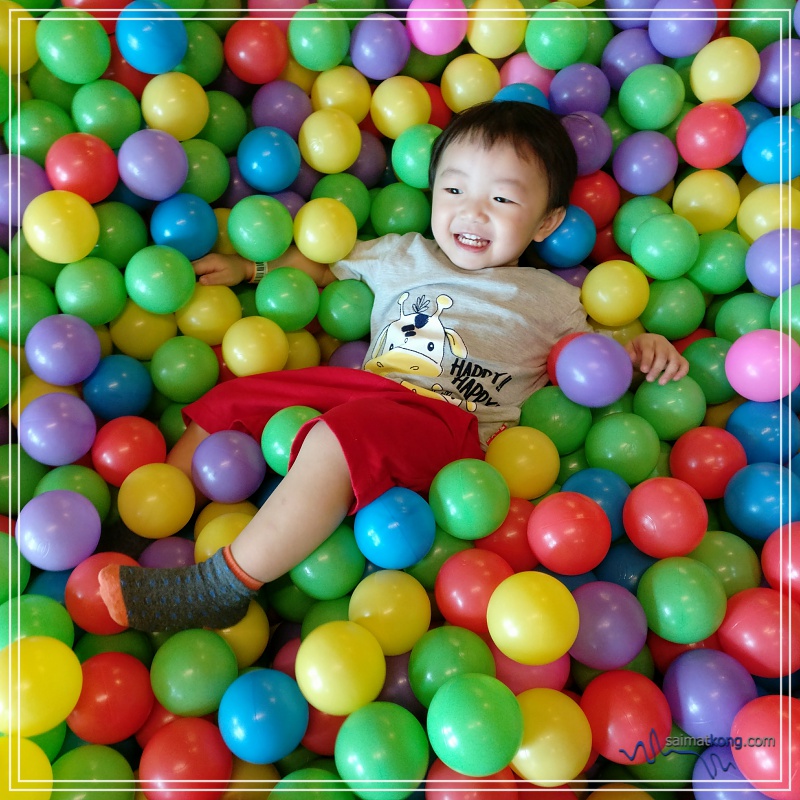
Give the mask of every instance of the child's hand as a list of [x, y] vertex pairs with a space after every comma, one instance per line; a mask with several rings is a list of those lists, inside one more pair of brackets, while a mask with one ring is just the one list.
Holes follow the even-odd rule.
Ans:
[[687, 374], [689, 369], [689, 363], [664, 336], [650, 333], [642, 333], [625, 346], [634, 365], [638, 365], [641, 372], [645, 374], [647, 382], [654, 382], [657, 378], [660, 385], [665, 385], [671, 380], [679, 380]]
[[193, 262], [193, 266], [200, 283], [204, 285], [219, 285], [234, 286], [252, 277], [253, 269], [253, 262], [248, 260], [237, 254], [210, 253]]

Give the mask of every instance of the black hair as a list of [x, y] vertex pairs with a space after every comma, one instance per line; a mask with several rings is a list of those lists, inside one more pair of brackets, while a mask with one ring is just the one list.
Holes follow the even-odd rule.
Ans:
[[557, 115], [545, 108], [523, 101], [487, 101], [470, 107], [454, 116], [451, 121], [435, 141], [431, 153], [428, 185], [433, 186], [437, 167], [443, 153], [451, 143], [461, 141], [476, 141], [487, 148], [499, 143], [511, 143], [522, 157], [538, 161], [548, 179], [548, 193], [547, 212], [568, 206], [570, 193], [577, 176], [577, 157], [572, 141]]

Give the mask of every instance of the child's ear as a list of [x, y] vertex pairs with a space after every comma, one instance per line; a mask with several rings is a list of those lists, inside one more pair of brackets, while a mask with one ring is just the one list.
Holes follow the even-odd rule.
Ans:
[[542, 220], [533, 238], [533, 241], [540, 242], [546, 238], [556, 230], [565, 218], [566, 212], [565, 208], [562, 207], [548, 212]]

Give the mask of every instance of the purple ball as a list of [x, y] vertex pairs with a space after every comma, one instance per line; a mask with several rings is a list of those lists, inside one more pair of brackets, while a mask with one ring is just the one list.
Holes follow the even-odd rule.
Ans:
[[694, 55], [710, 41], [715, 31], [717, 20], [717, 10], [713, 0], [658, 0], [652, 12], [648, 26], [649, 38], [658, 52], [667, 57], [678, 58]]
[[[692, 779], [696, 795], [708, 800], [767, 800], [767, 796], [752, 787], [737, 766], [730, 745], [721, 744], [707, 747], [700, 755], [694, 765]], [[668, 749], [675, 751], [681, 751], [680, 741]]]
[[355, 162], [346, 172], [360, 179], [368, 189], [373, 188], [380, 182], [387, 165], [387, 154], [379, 138], [368, 131], [361, 131], [361, 146], [359, 154]]
[[246, 197], [256, 194], [256, 190], [246, 182], [239, 169], [237, 156], [228, 156], [228, 160], [230, 171], [230, 176], [227, 187], [222, 195], [214, 204], [216, 207], [225, 208], [233, 208], [238, 202]]
[[0, 446], [8, 444], [12, 441], [12, 428], [9, 417], [8, 409], [6, 408], [0, 410]]
[[314, 188], [323, 175], [318, 171], [311, 167], [302, 157], [297, 179], [287, 188], [299, 195], [305, 200], [309, 199]]
[[647, 622], [645, 612], [635, 595], [619, 584], [605, 581], [595, 581], [578, 586], [572, 593], [578, 607], [580, 620], [578, 635], [568, 654], [578, 661], [593, 669], [608, 670], [621, 668], [632, 660], [645, 645], [647, 634]]
[[32, 327], [25, 341], [25, 355], [32, 371], [36, 376], [49, 383], [58, 386], [69, 386], [79, 383], [87, 378], [97, 366], [101, 357], [101, 346], [97, 333], [86, 321], [76, 316], [65, 314], [56, 314], [41, 319]]
[[20, 227], [24, 212], [31, 201], [39, 195], [52, 190], [52, 186], [43, 167], [27, 156], [3, 154], [0, 158], [0, 218], [15, 227]]
[[789, 288], [800, 282], [800, 260], [796, 257], [800, 250], [800, 229], [792, 228], [779, 228], [768, 232], [757, 238], [749, 247], [745, 259], [746, 276], [754, 288], [766, 296], [776, 298]]
[[698, 737], [727, 735], [731, 728], [734, 718], [744, 705], [758, 696], [758, 691], [753, 677], [736, 659], [724, 652], [712, 649], [695, 649], [683, 653], [673, 660], [665, 673], [662, 688], [673, 715], [674, 722], [689, 735]]
[[40, 463], [50, 466], [61, 466], [73, 463], [90, 451], [96, 434], [96, 421], [91, 409], [83, 400], [71, 394], [60, 392], [52, 392], [38, 397], [31, 401], [20, 414], [18, 431], [20, 443], [26, 453]]
[[667, 136], [657, 131], [636, 131], [622, 141], [614, 154], [612, 164], [613, 175], [620, 187], [634, 195], [642, 195], [655, 194], [665, 187], [675, 176], [678, 165], [678, 155], [675, 145]]
[[572, 340], [565, 345], [556, 362], [556, 377], [558, 385], [570, 400], [586, 407], [603, 407], [619, 400], [629, 388], [633, 374], [633, 365], [627, 352], [622, 345], [610, 337], [594, 333], [586, 333]]
[[556, 269], [550, 270], [556, 275], [566, 281], [570, 284], [577, 287], [581, 287], [589, 270], [584, 265], [578, 265], [573, 267]]
[[425, 718], [426, 710], [422, 703], [418, 700], [411, 687], [408, 672], [408, 668], [411, 652], [386, 657], [386, 676], [382, 690], [376, 700], [378, 701], [394, 703], [403, 707], [419, 719]]
[[757, 101], [770, 108], [785, 108], [800, 102], [800, 40], [793, 38], [786, 38], [769, 44], [760, 51], [759, 56], [761, 65], [758, 79], [752, 91], [752, 95]]
[[254, 126], [270, 126], [280, 128], [290, 135], [293, 139], [297, 140], [302, 123], [313, 111], [312, 103], [308, 95], [298, 86], [292, 82], [284, 80], [275, 80], [260, 87], [253, 98], [251, 108]]
[[557, 72], [550, 85], [548, 97], [551, 111], [560, 115], [588, 111], [600, 115], [604, 114], [610, 99], [610, 83], [604, 72], [596, 65], [584, 63], [576, 63], [567, 66]]
[[192, 479], [198, 490], [213, 501], [224, 503], [234, 503], [243, 501], [255, 492], [261, 484], [266, 474], [266, 463], [260, 445], [249, 435], [240, 431], [224, 430], [212, 434], [202, 441], [195, 451], [192, 460]]
[[20, 511], [16, 528], [16, 537], [20, 552], [33, 566], [50, 572], [72, 569], [93, 554], [100, 540], [101, 521], [95, 506], [84, 496], [76, 492], [58, 489], [45, 492], [32, 498]]
[[270, 196], [282, 203], [286, 207], [293, 219], [306, 201], [297, 192], [286, 190], [285, 191], [272, 194]]
[[143, 567], [154, 568], [170, 568], [188, 566], [195, 564], [195, 547], [194, 542], [181, 536], [173, 535], [154, 541], [144, 549], [138, 559], [139, 564]]
[[404, 67], [409, 57], [411, 45], [403, 23], [392, 15], [384, 13], [373, 13], [361, 20], [355, 27], [351, 35], [350, 46], [350, 56], [354, 67], [366, 77], [371, 80], [381, 81], [397, 75]]
[[606, 76], [612, 89], [618, 92], [625, 79], [636, 69], [642, 66], [663, 63], [664, 57], [654, 47], [646, 30], [639, 28], [619, 32], [610, 40], [604, 49], [601, 58], [601, 69]]
[[329, 358], [328, 365], [332, 366], [356, 369], [361, 369], [365, 358], [369, 348], [369, 343], [359, 340], [342, 343]]
[[133, 133], [124, 140], [118, 152], [118, 160], [120, 179], [133, 193], [142, 198], [158, 201], [164, 200], [178, 192], [188, 178], [188, 157], [180, 142], [172, 135], [164, 131], [147, 128]]
[[589, 111], [582, 111], [569, 114], [560, 120], [569, 135], [575, 149], [579, 176], [589, 175], [602, 168], [611, 156], [613, 148], [613, 137], [608, 124], [599, 114]]
[[617, 27], [621, 29], [637, 29], [646, 27], [652, 10], [656, 4], [657, 0], [605, 0], [605, 12], [607, 17]]

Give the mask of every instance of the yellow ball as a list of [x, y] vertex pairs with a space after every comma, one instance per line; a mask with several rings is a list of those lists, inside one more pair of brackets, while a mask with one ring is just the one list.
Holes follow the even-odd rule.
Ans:
[[637, 319], [646, 307], [649, 297], [649, 284], [646, 276], [635, 264], [619, 259], [613, 259], [597, 265], [589, 271], [581, 288], [581, 300], [588, 315], [603, 326], [614, 327], [625, 326]]
[[526, 499], [538, 498], [552, 488], [556, 481], [560, 468], [560, 458], [557, 448], [550, 438], [540, 430], [527, 426], [516, 426], [505, 430], [494, 437], [489, 444], [484, 459], [500, 472], [508, 485], [511, 496]]
[[787, 184], [766, 184], [752, 191], [741, 203], [737, 216], [737, 224], [740, 235], [750, 244], [764, 234], [779, 228], [800, 228], [800, 191]]
[[199, 563], [206, 560], [212, 556], [221, 548], [231, 544], [238, 535], [253, 519], [253, 515], [243, 512], [230, 512], [216, 517], [206, 523], [196, 536], [194, 552], [195, 562]]
[[698, 170], [688, 176], [677, 185], [673, 197], [673, 209], [675, 213], [687, 219], [700, 234], [726, 228], [735, 218], [740, 205], [740, 193], [736, 182], [727, 174], [718, 170]]
[[380, 644], [373, 634], [357, 623], [348, 621], [333, 621], [317, 626], [302, 642], [297, 653], [295, 665], [296, 680], [302, 693], [309, 703], [324, 713], [341, 716], [346, 715], [375, 700], [382, 688], [386, 677], [386, 662]]
[[27, 72], [39, 59], [36, 43], [36, 32], [38, 23], [30, 13], [21, 5], [10, 0], [0, 0], [0, 64], [3, 70], [8, 70], [10, 75], [15, 75]]
[[226, 365], [234, 375], [243, 376], [278, 371], [284, 368], [288, 357], [288, 342], [285, 334], [279, 326], [271, 320], [257, 316], [249, 316], [241, 319], [231, 325], [226, 332], [222, 341], [222, 354]]
[[602, 325], [593, 320], [589, 320], [592, 327], [596, 332], [606, 334], [624, 346], [646, 331], [640, 320], [637, 319], [626, 325], [615, 327], [610, 327]]
[[327, 363], [334, 352], [342, 344], [341, 340], [337, 339], [324, 331], [320, 331], [314, 336], [320, 348], [321, 362], [323, 364]]
[[113, 353], [113, 340], [112, 342], [110, 331], [107, 325], [103, 324], [102, 325], [92, 326], [97, 335], [101, 346], [101, 359]]
[[326, 108], [312, 112], [302, 123], [298, 137], [298, 145], [303, 159], [313, 168], [321, 172], [330, 174], [342, 172], [352, 166], [358, 157], [361, 145], [361, 134], [354, 118], [344, 111], [337, 108]]
[[161, 463], [150, 463], [137, 468], [126, 477], [120, 487], [118, 497], [118, 509], [121, 520], [134, 533], [149, 539], [161, 539], [178, 532], [191, 520], [195, 503], [195, 494], [192, 482], [181, 470], [171, 464]]
[[43, 259], [59, 264], [64, 264], [80, 260], [89, 255], [97, 243], [100, 230], [99, 220], [93, 206], [82, 197], [72, 192], [63, 190], [51, 190], [35, 197], [28, 205], [23, 215], [22, 228], [26, 240], [32, 250]]
[[234, 254], [236, 251], [230, 240], [228, 232], [228, 220], [232, 210], [228, 208], [215, 208], [214, 213], [217, 220], [218, 228], [218, 236], [212, 248], [212, 252], [223, 254]]
[[602, 785], [588, 795], [586, 800], [654, 800], [654, 796], [632, 784], [621, 782], [610, 782]]
[[431, 616], [431, 604], [427, 592], [420, 582], [405, 572], [387, 569], [375, 572], [362, 579], [352, 592], [349, 607], [349, 619], [370, 631], [378, 641], [384, 654], [390, 656], [409, 652], [430, 626]]
[[243, 501], [236, 503], [224, 503], [213, 501], [204, 506], [195, 520], [194, 531], [195, 540], [206, 525], [218, 517], [231, 513], [243, 513], [247, 514], [251, 517], [257, 513], [258, 507], [249, 501]]
[[216, 631], [228, 644], [236, 656], [239, 669], [243, 669], [255, 663], [265, 651], [269, 640], [269, 623], [266, 612], [258, 602], [251, 600], [245, 615], [237, 624], [224, 629], [220, 629]]
[[342, 259], [351, 251], [357, 239], [357, 223], [350, 209], [337, 199], [321, 197], [306, 202], [299, 210], [294, 220], [294, 239], [297, 247], [304, 256], [320, 263], [332, 263]]
[[149, 127], [167, 132], [180, 141], [184, 141], [195, 137], [206, 125], [209, 115], [209, 102], [205, 91], [199, 82], [190, 75], [179, 72], [166, 72], [155, 76], [148, 81], [142, 93], [141, 106], [143, 118]]
[[340, 65], [329, 70], [319, 73], [314, 81], [311, 91], [311, 103], [314, 110], [328, 109], [332, 108], [340, 110], [348, 114], [357, 123], [365, 119], [370, 109], [372, 95], [369, 83], [364, 75], [354, 68], [346, 65]]
[[578, 634], [579, 617], [577, 605], [572, 595], [565, 585], [550, 575], [533, 571], [525, 571], [514, 574], [502, 581], [491, 595], [487, 610], [487, 623], [491, 638], [500, 651], [519, 663], [530, 665], [547, 664], [563, 656], [573, 644]]
[[178, 330], [175, 314], [156, 314], [145, 310], [129, 299], [120, 315], [109, 323], [109, 329], [112, 341], [120, 352], [142, 361], [149, 361], [155, 352], [163, 343], [177, 335]]
[[537, 786], [546, 787], [558, 786], [578, 776], [590, 757], [592, 745], [592, 731], [586, 716], [578, 704], [565, 693], [549, 688], [534, 688], [522, 692], [517, 697], [523, 716], [523, 733], [522, 742], [511, 764], [514, 771], [523, 778]]
[[285, 369], [290, 370], [320, 365], [321, 360], [321, 350], [319, 344], [313, 335], [307, 329], [286, 333], [289, 349], [289, 353]]
[[79, 660], [73, 651], [60, 640], [47, 636], [28, 636], [13, 642], [0, 653], [0, 686], [4, 687], [0, 695], [0, 732], [8, 736], [17, 735], [25, 738], [47, 732], [65, 720], [77, 704], [81, 691], [83, 676]]
[[475, 52], [490, 59], [499, 59], [513, 54], [520, 46], [524, 40], [528, 22], [524, 6], [517, 0], [475, 0], [468, 12], [467, 40]]
[[701, 102], [718, 101], [733, 104], [743, 100], [754, 87], [758, 79], [761, 67], [758, 51], [749, 41], [738, 37], [726, 36], [709, 42], [695, 55], [690, 68], [690, 84], [693, 92]]
[[395, 140], [404, 130], [415, 125], [427, 123], [430, 118], [432, 108], [430, 96], [423, 85], [416, 79], [406, 76], [394, 76], [381, 82], [375, 89], [372, 97], [370, 111], [372, 120], [382, 135]]
[[219, 800], [268, 800], [275, 784], [279, 782], [281, 775], [273, 764], [253, 764], [234, 757], [232, 775], [227, 787]]
[[279, 79], [288, 81], [297, 85], [308, 95], [311, 91], [315, 80], [319, 72], [307, 68], [299, 64], [294, 58], [290, 56], [287, 61], [286, 65], [280, 75]]
[[33, 374], [29, 374], [21, 379], [17, 394], [10, 406], [10, 418], [13, 425], [18, 428], [20, 415], [30, 402], [46, 394], [58, 392], [80, 397], [80, 390], [75, 386], [56, 386], [45, 381]]
[[451, 110], [458, 112], [479, 103], [491, 100], [501, 87], [501, 80], [498, 68], [485, 56], [475, 53], [468, 53], [455, 58], [445, 68], [441, 77], [441, 89], [444, 102]]
[[52, 797], [53, 775], [52, 768], [47, 756], [39, 745], [28, 739], [14, 736], [0, 738], [0, 786], [10, 790], [10, 797], [14, 800], [48, 800]]
[[204, 285], [197, 282], [190, 300], [174, 314], [178, 328], [184, 335], [192, 336], [212, 346], [220, 344], [225, 333], [232, 324], [242, 318], [242, 306], [235, 292], [229, 286], [213, 285]]

